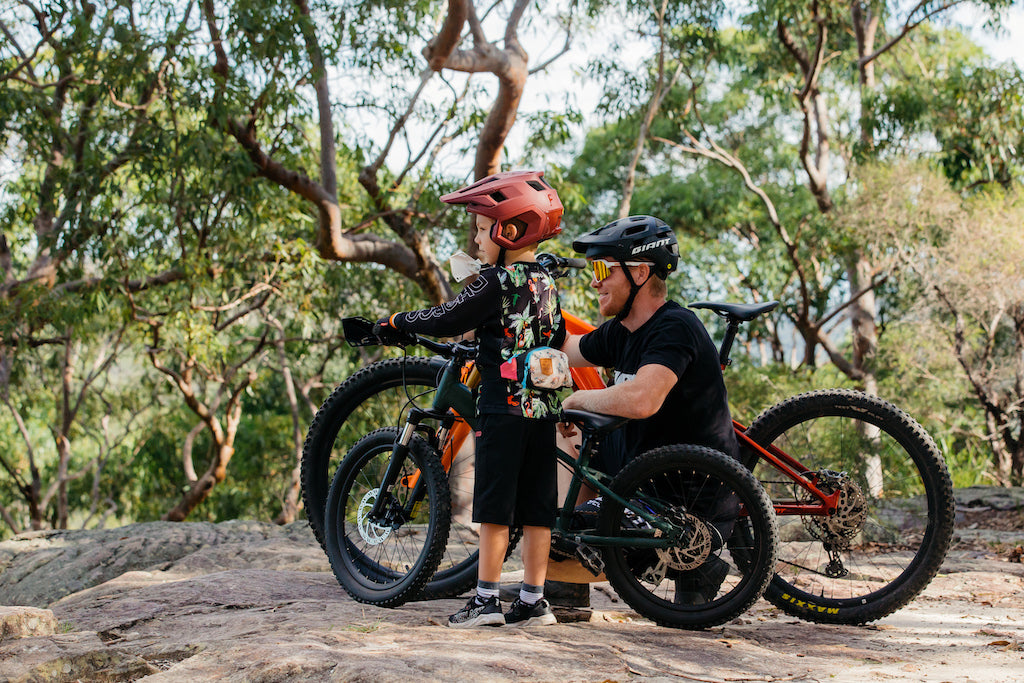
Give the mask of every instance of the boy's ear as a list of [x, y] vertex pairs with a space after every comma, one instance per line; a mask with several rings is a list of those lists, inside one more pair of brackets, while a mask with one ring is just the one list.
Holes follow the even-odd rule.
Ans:
[[510, 240], [515, 240], [519, 235], [518, 227], [510, 223], [502, 223], [500, 230], [500, 233], [503, 238]]

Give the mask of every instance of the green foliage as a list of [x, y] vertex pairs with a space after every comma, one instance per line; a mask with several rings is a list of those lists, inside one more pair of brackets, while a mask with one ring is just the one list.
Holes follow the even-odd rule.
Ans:
[[[5, 3], [5, 23], [19, 43], [0, 43], [0, 223], [5, 244], [0, 313], [0, 441], [0, 504], [23, 526], [57, 520], [56, 498], [32, 521], [21, 490], [34, 465], [46, 491], [63, 465], [77, 476], [66, 483], [71, 525], [159, 518], [183, 492], [182, 445], [199, 418], [151, 359], [180, 374], [192, 366], [194, 394], [222, 420], [232, 386], [252, 371], [228, 479], [194, 512], [195, 519], [277, 515], [296, 460], [276, 340], [282, 339], [291, 372], [317, 405], [344, 378], [377, 356], [345, 346], [338, 333], [344, 315], [380, 316], [429, 304], [416, 285], [381, 266], [323, 262], [312, 243], [319, 219], [307, 199], [259, 176], [262, 166], [225, 131], [229, 120], [249, 125], [262, 152], [297, 175], [317, 181], [320, 131], [310, 39], [319, 43], [332, 87], [340, 222], [391, 237], [386, 220], [401, 211], [442, 261], [465, 243], [466, 219], [436, 198], [459, 185], [492, 101], [493, 84], [445, 72], [407, 112], [423, 63], [422, 52], [447, 6], [438, 2], [313, 2], [306, 18], [295, 4], [245, 0], [213, 3], [229, 68], [220, 74], [202, 7], [161, 0], [76, 6], [54, 1], [40, 6], [51, 34], [43, 41], [27, 4]], [[580, 136], [583, 115], [569, 106], [566, 83], [541, 109], [519, 112], [527, 163], [544, 167], [566, 206], [563, 236], [543, 249], [570, 255], [571, 238], [613, 219], [658, 71], [657, 50], [665, 45], [665, 75], [680, 74], [655, 116], [637, 171], [631, 212], [657, 214], [675, 227], [685, 258], [669, 290], [676, 299], [782, 300], [779, 311], [743, 331], [727, 379], [736, 416], [747, 421], [776, 400], [807, 389], [854, 384], [817, 350], [806, 355], [793, 321], [823, 317], [850, 295], [850, 264], [866, 253], [884, 280], [875, 290], [879, 345], [873, 364], [881, 395], [905, 408], [937, 437], [960, 484], [990, 481], [990, 430], [964, 376], [965, 367], [984, 367], [1001, 391], [1012, 384], [1007, 369], [1017, 350], [1008, 315], [991, 327], [995, 299], [977, 293], [1010, 290], [1013, 238], [996, 224], [1020, 226], [1019, 209], [989, 186], [1020, 187], [1024, 117], [1020, 69], [994, 63], [959, 32], [923, 24], [875, 62], [877, 85], [869, 91], [859, 84], [849, 3], [823, 2], [821, 22], [812, 22], [808, 3], [774, 0], [749, 6], [737, 25], [724, 29], [724, 3], [668, 2], [664, 34], [659, 35], [658, 4], [600, 1], [578, 5], [578, 44], [595, 48], [588, 75], [603, 87], [598, 123]], [[801, 46], [812, 46], [819, 27], [828, 28], [828, 57], [818, 84], [831, 128], [830, 211], [822, 211], [810, 191], [800, 150], [803, 128], [796, 100], [803, 74], [778, 37], [781, 22]], [[586, 275], [561, 281], [563, 308], [597, 323], [596, 303]], [[968, 355], [960, 361], [948, 349], [956, 313], [936, 305], [937, 283], [957, 293]], [[387, 144], [391, 124], [408, 115], [393, 150], [377, 177], [382, 194], [371, 198], [360, 175]], [[533, 6], [522, 32], [544, 35], [566, 17], [566, 3]], [[870, 6], [880, 19], [879, 40], [893, 38], [905, 10], [883, 3]], [[840, 314], [827, 324], [839, 353], [850, 355], [849, 323]], [[72, 421], [63, 424], [65, 364], [80, 401]], [[739, 163], [733, 166], [680, 150], [682, 145], [723, 150]], [[210, 458], [211, 436], [203, 430], [192, 451], [200, 473]], [[932, 160], [951, 186], [906, 160]], [[981, 230], [994, 250], [971, 249], [970, 228]], [[68, 462], [60, 463], [54, 430], [69, 440]], [[510, 6], [498, 3], [485, 21], [504, 21]], [[614, 33], [586, 34], [613, 16]], [[718, 320], [706, 320], [716, 341], [722, 337]], [[956, 259], [958, 280], [940, 267]], [[313, 417], [303, 401], [300, 430]], [[33, 68], [12, 72], [30, 54]], [[28, 279], [37, 267], [48, 279]], [[117, 343], [116, 359], [101, 364]]]
[[900, 53], [914, 56], [894, 63], [904, 77], [890, 79], [871, 97], [867, 122], [875, 132], [879, 150], [901, 150], [924, 135], [933, 135], [939, 147], [938, 159], [947, 177], [958, 187], [993, 182], [1008, 187], [1020, 179], [1024, 170], [1024, 80], [1019, 67], [1010, 63], [992, 64], [978, 47], [968, 42], [962, 34], [953, 31], [920, 30]]

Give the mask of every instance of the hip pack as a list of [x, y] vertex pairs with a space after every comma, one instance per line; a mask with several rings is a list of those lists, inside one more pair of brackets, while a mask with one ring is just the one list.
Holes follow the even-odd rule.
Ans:
[[572, 378], [570, 373], [568, 356], [560, 350], [545, 346], [539, 346], [519, 354], [500, 365], [500, 374], [502, 378], [514, 381], [527, 388], [538, 390], [553, 391], [572, 386]]

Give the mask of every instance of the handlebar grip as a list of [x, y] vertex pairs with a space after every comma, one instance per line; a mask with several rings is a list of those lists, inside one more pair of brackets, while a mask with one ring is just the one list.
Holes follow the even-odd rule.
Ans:
[[587, 268], [587, 259], [579, 258], [563, 257], [548, 253], [541, 253], [537, 255], [537, 260], [542, 266], [551, 271], [561, 273], [563, 276], [565, 269], [574, 269], [579, 270]]
[[565, 263], [566, 267], [583, 270], [587, 267], [588, 263], [585, 258], [566, 258]]

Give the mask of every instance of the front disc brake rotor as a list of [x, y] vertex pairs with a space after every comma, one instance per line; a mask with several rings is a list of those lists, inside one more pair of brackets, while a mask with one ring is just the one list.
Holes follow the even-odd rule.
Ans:
[[392, 527], [375, 524], [367, 518], [373, 507], [379, 492], [379, 488], [370, 491], [365, 494], [359, 504], [356, 517], [358, 529], [361, 537], [367, 544], [374, 546], [382, 543], [392, 534]]

